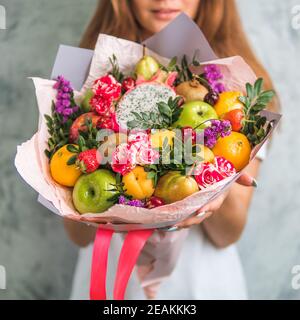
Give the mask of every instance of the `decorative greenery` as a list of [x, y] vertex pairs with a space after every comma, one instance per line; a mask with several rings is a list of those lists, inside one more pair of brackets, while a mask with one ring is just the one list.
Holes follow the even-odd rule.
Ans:
[[63, 122], [63, 117], [55, 111], [55, 104], [56, 103], [52, 102], [51, 111], [51, 116], [48, 115], [44, 115], [50, 136], [48, 140], [48, 149], [44, 152], [50, 160], [54, 153], [60, 148], [67, 144], [69, 140], [69, 132], [73, 122], [73, 118], [69, 118], [66, 122]]
[[[96, 139], [98, 130], [94, 127], [93, 126], [92, 121], [90, 118], [86, 118], [88, 119], [85, 119], [85, 124], [86, 130], [84, 131], [80, 131], [79, 129], [79, 135], [77, 141], [76, 140], [77, 145], [69, 145], [68, 144], [67, 149], [69, 152], [76, 153], [75, 155], [71, 156], [67, 163], [68, 165], [72, 165], [76, 163], [77, 157], [77, 155], [81, 152], [86, 151], [84, 150], [96, 149], [100, 146]], [[84, 166], [82, 169], [84, 170]]]
[[181, 61], [181, 65], [179, 66], [178, 64], [176, 67], [176, 71], [178, 72], [177, 81], [179, 83], [186, 81], [192, 80], [193, 78], [193, 74], [191, 70], [190, 69], [187, 59], [188, 58], [184, 55]]
[[124, 75], [120, 70], [116, 56], [113, 53], [112, 57], [109, 58], [110, 64], [111, 62], [112, 69], [110, 73], [118, 82], [122, 82], [124, 78]]
[[80, 146], [80, 142], [84, 145], [86, 149], [92, 149], [96, 148], [96, 150], [99, 146], [99, 142], [97, 140], [98, 129], [97, 128], [93, 126], [92, 119], [88, 117], [87, 117], [84, 124], [85, 126], [85, 130], [83, 131], [79, 130], [79, 139], [78, 143]]
[[167, 67], [166, 67], [161, 64], [159, 64], [159, 68], [164, 71], [166, 72], [170, 72], [177, 71], [177, 59], [178, 61], [177, 57], [173, 57], [170, 61]]
[[122, 178], [121, 174], [117, 173], [116, 176], [116, 184], [111, 184], [112, 188], [107, 190], [108, 191], [116, 192], [113, 196], [108, 199], [108, 201], [110, 201], [114, 203], [117, 203], [119, 199], [120, 196], [124, 196], [125, 197], [129, 200], [133, 197], [126, 194], [126, 189], [124, 189], [124, 183], [122, 182]]
[[270, 125], [266, 128], [265, 128], [267, 121], [266, 117], [261, 116], [260, 112], [266, 108], [267, 104], [271, 101], [275, 94], [273, 90], [262, 91], [263, 83], [263, 79], [259, 78], [254, 84], [253, 86], [247, 82], [246, 87], [247, 95], [239, 97], [240, 102], [244, 104], [244, 114], [243, 127], [241, 132], [246, 135], [253, 147], [254, 146], [260, 143], [265, 137], [270, 129]]
[[[197, 162], [205, 160], [199, 157], [196, 162], [191, 165], [186, 163], [185, 158], [183, 144], [182, 140], [178, 141], [174, 144], [174, 140], [179, 138], [173, 138], [173, 146], [175, 147], [170, 148], [169, 142], [167, 138], [164, 139], [162, 146], [159, 150], [160, 154], [159, 164], [153, 164], [144, 166], [144, 168], [147, 173], [147, 177], [154, 180], [154, 184], [156, 188], [156, 186], [159, 178], [169, 171], [179, 171], [184, 175], [191, 170], [192, 170]], [[200, 152], [201, 147], [199, 146], [193, 145], [192, 150], [193, 155]], [[167, 158], [169, 163], [163, 161], [163, 155]]]
[[127, 124], [128, 128], [131, 129], [138, 128], [143, 130], [150, 129], [158, 129], [169, 128], [173, 123], [177, 121], [182, 111], [182, 108], [180, 108], [179, 103], [182, 97], [177, 97], [173, 99], [170, 97], [167, 103], [163, 102], [160, 102], [157, 104], [159, 112], [160, 113], [152, 112], [147, 113], [143, 112], [140, 113], [136, 112], [132, 112], [133, 117], [134, 115], [134, 120], [128, 121]]

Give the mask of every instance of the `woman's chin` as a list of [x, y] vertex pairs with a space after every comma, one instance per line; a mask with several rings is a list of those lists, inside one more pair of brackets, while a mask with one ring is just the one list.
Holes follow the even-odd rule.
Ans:
[[167, 20], [161, 21], [163, 20], [155, 20], [153, 19], [151, 24], [151, 28], [148, 29], [148, 30], [150, 29], [151, 33], [155, 34], [155, 33], [159, 32], [169, 24], [173, 19]]

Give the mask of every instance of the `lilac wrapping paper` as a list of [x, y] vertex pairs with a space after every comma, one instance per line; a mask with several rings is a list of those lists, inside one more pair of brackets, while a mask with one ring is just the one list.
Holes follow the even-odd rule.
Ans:
[[[238, 174], [202, 191], [200, 191], [181, 201], [150, 210], [146, 209], [119, 205], [115, 205], [105, 212], [98, 214], [89, 214], [79, 215], [73, 206], [71, 189], [60, 186], [54, 182], [50, 174], [48, 160], [44, 153], [47, 146], [48, 132], [43, 114], [51, 114], [51, 102], [55, 97], [56, 93], [53, 87], [54, 81], [37, 78], [32, 78], [34, 84], [40, 116], [39, 128], [36, 134], [28, 141], [18, 146], [15, 161], [15, 165], [22, 178], [34, 189], [39, 193], [39, 202], [53, 212], [76, 221], [84, 222], [119, 232], [142, 229], [167, 227], [185, 219], [230, 187], [239, 176]], [[257, 77], [241, 57], [233, 57], [217, 60], [214, 54], [200, 30], [195, 28], [195, 23], [182, 14], [163, 31], [146, 41], [147, 46], [154, 49], [156, 53], [148, 49], [147, 53], [153, 56], [163, 64], [167, 64], [172, 55], [172, 49], [178, 56], [198, 50], [198, 57], [202, 64], [217, 63], [221, 69], [228, 90], [237, 90], [243, 92], [246, 82], [253, 83]], [[75, 91], [75, 98], [79, 101], [87, 88], [91, 86], [95, 79], [105, 74], [110, 70], [109, 57], [115, 54], [118, 60], [121, 71], [126, 72], [131, 71], [136, 63], [141, 58], [142, 48], [140, 44], [106, 35], [101, 34], [98, 39], [92, 60], [90, 62], [91, 51], [87, 49], [84, 53], [79, 48], [77, 56], [82, 58], [81, 68], [73, 70], [72, 65], [77, 65], [70, 57], [62, 54], [62, 50], [66, 52], [76, 52], [75, 48], [62, 47], [53, 71], [53, 75], [68, 74], [73, 85], [79, 91]], [[169, 233], [158, 231], [149, 239], [137, 263], [144, 268], [140, 275], [142, 286], [149, 289], [153, 284], [157, 284], [170, 274], [174, 268], [183, 242], [189, 230], [181, 230], [174, 233]], [[269, 112], [264, 112], [273, 125], [270, 135], [280, 119], [280, 115]], [[190, 30], [189, 37], [182, 35], [174, 42], [170, 36], [174, 30]], [[265, 141], [255, 148], [250, 156], [252, 160], [268, 137], [266, 137]], [[83, 84], [82, 76], [90, 66], [86, 80]], [[168, 58], [161, 57], [158, 53], [164, 53]], [[70, 60], [67, 65], [63, 63], [65, 58]], [[187, 37], [189, 41], [189, 47], [185, 44]]]

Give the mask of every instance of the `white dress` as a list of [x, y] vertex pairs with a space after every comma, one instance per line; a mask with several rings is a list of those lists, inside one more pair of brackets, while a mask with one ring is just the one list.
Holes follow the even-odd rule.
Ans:
[[[200, 226], [194, 226], [190, 228], [189, 233], [185, 241], [176, 266], [170, 277], [161, 283], [156, 299], [186, 299], [190, 300], [197, 299], [247, 299], [247, 291], [243, 271], [236, 246], [232, 245], [224, 249], [218, 249], [207, 239]], [[89, 299], [90, 268], [91, 264], [93, 244], [80, 250], [72, 286], [71, 299], [80, 300]], [[108, 298], [112, 298], [114, 276], [116, 271], [117, 261], [123, 240], [120, 234], [114, 234], [111, 242], [108, 261], [107, 290]], [[145, 299], [146, 297], [137, 277], [136, 270], [134, 270], [129, 281], [125, 297], [125, 299]], [[265, 158], [265, 148], [258, 153], [260, 159]]]

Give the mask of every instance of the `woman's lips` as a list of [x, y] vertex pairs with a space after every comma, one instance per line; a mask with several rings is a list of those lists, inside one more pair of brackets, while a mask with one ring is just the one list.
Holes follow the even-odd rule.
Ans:
[[152, 12], [154, 15], [156, 19], [163, 20], [171, 20], [175, 18], [180, 12], [180, 10], [176, 9], [158, 9], [156, 10], [152, 10]]

